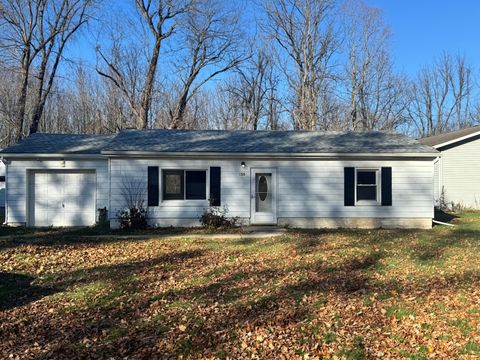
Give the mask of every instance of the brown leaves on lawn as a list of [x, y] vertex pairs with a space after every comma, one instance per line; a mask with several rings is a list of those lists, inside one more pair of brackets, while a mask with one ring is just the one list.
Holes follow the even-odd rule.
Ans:
[[57, 240], [51, 242], [11, 244], [0, 249], [0, 358], [270, 358], [279, 359], [346, 358], [351, 359], [374, 358], [454, 358], [480, 355], [480, 247], [480, 225], [473, 228], [470, 220], [467, 231], [460, 225], [454, 229], [435, 229], [431, 231], [291, 231], [285, 236], [268, 239], [210, 240], [206, 238], [175, 240], [164, 239], [78, 242]]

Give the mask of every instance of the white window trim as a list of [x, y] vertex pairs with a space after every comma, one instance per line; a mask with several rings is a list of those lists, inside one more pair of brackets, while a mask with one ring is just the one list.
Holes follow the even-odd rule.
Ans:
[[[171, 205], [176, 205], [176, 204], [184, 206], [192, 205], [199, 206], [203, 206], [209, 202], [210, 194], [210, 186], [209, 188], [210, 180], [210, 176], [209, 169], [205, 168], [160, 168], [160, 174], [159, 185], [161, 193], [161, 203], [165, 203]], [[171, 171], [169, 170], [180, 171], [184, 171], [184, 198], [186, 195], [186, 180], [185, 171], [206, 171], [206, 199], [182, 199], [184, 200], [176, 199], [169, 200], [164, 198], [163, 183], [163, 171]]]
[[[355, 205], [362, 206], [381, 206], [381, 168], [355, 168], [355, 187], [354, 185], [355, 192], [354, 197], [355, 195]], [[362, 200], [358, 201], [357, 198], [357, 186], [358, 188], [357, 179], [357, 175], [358, 171], [362, 172], [363, 171], [375, 171], [376, 175], [376, 185], [377, 189], [376, 200]]]

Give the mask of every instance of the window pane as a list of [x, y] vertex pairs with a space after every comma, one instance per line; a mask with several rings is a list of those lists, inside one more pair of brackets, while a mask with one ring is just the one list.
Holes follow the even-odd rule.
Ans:
[[169, 194], [181, 194], [181, 176], [179, 175], [168, 174], [167, 176], [166, 174], [166, 193]]
[[273, 203], [272, 201], [271, 188], [271, 181], [272, 175], [267, 173], [268, 174], [256, 174], [256, 200], [255, 202], [256, 212], [271, 212]]
[[206, 171], [186, 171], [186, 199], [206, 199]]
[[265, 201], [265, 199], [267, 196], [268, 190], [268, 186], [267, 179], [264, 175], [260, 176], [258, 183], [258, 190], [259, 196], [261, 201]]
[[376, 201], [377, 199], [377, 187], [375, 186], [357, 186], [357, 201], [366, 200], [371, 200]]
[[357, 171], [357, 184], [368, 184], [375, 185], [376, 183], [376, 171]]
[[165, 170], [163, 173], [163, 198], [166, 200], [180, 199], [182, 200], [184, 199], [183, 188], [183, 170]]

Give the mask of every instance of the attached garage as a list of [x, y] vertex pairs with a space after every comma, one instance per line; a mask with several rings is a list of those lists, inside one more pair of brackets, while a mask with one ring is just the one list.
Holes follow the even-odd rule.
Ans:
[[95, 224], [96, 210], [95, 202], [96, 196], [96, 175], [94, 171], [89, 171], [54, 170], [50, 171], [29, 171], [28, 192], [28, 225], [37, 227], [46, 226], [89, 226]]
[[101, 154], [101, 150], [111, 141], [112, 136], [106, 135], [41, 134], [37, 133], [0, 152], [0, 156], [6, 167], [6, 200], [5, 223], [12, 226], [90, 226], [95, 224], [98, 219], [99, 209], [109, 209], [109, 160]]

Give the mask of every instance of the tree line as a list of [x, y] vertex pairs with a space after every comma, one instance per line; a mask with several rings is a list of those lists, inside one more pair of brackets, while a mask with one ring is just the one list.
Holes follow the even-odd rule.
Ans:
[[442, 53], [412, 77], [399, 72], [394, 65], [391, 49], [392, 34], [379, 9], [359, 0], [246, 0], [235, 2], [220, 0], [128, 0], [124, 2], [101, 0], [0, 0], [0, 145], [5, 146], [36, 132], [111, 133], [126, 128], [218, 129], [380, 130], [396, 130], [418, 137], [431, 135], [479, 123], [478, 78], [474, 69], [462, 55]]

